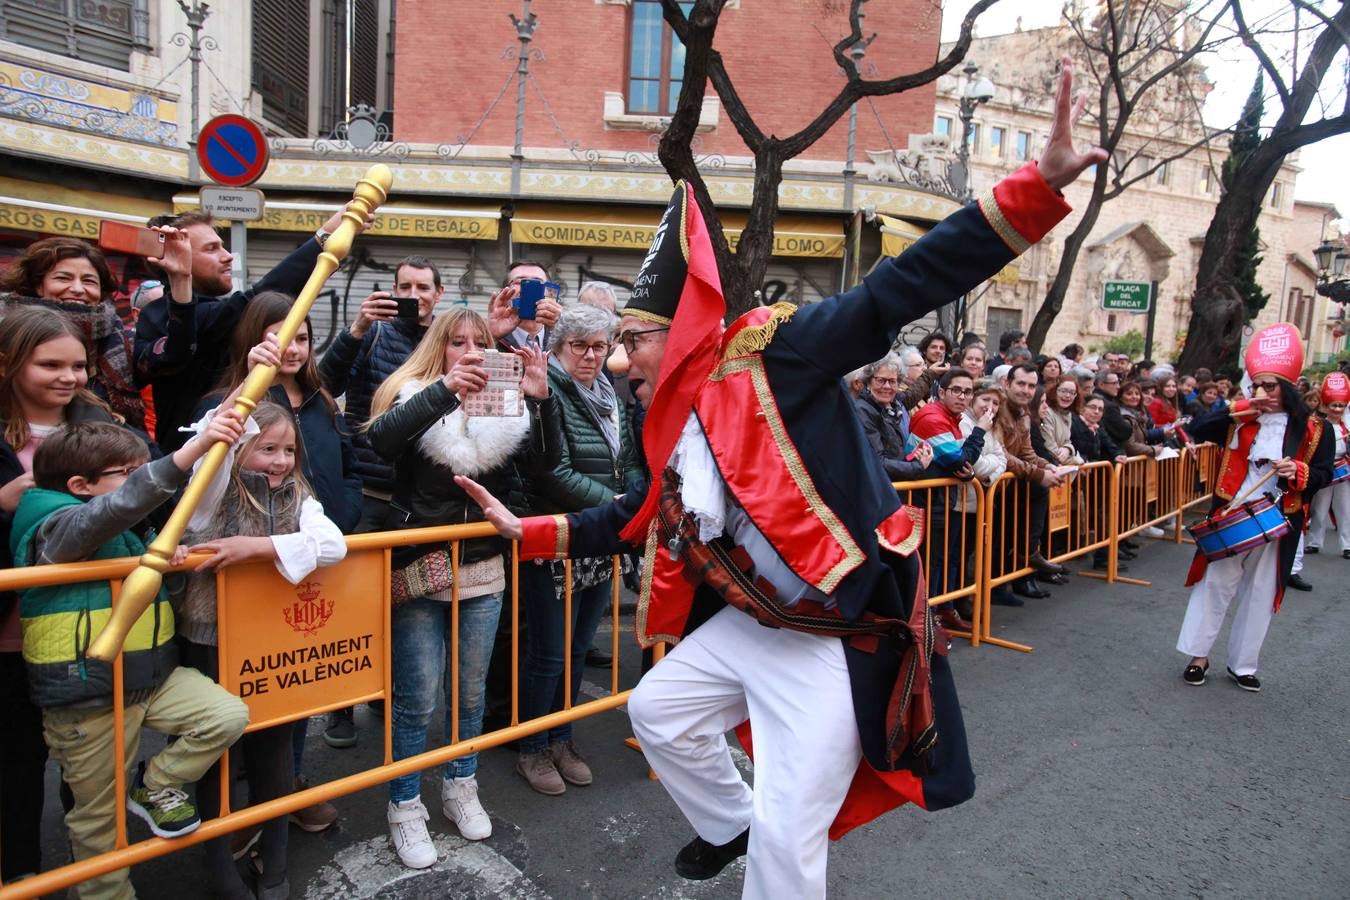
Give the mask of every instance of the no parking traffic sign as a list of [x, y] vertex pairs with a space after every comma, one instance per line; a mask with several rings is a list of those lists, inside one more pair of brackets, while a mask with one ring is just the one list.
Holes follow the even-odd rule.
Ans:
[[249, 185], [259, 179], [266, 169], [269, 159], [267, 140], [259, 127], [251, 121], [239, 115], [229, 114], [212, 118], [201, 130], [198, 136], [196, 151], [202, 170], [210, 179], [225, 186], [240, 187]]

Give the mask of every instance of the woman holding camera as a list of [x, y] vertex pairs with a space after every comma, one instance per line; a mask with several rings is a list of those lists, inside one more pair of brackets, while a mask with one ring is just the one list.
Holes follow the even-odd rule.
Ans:
[[[484, 521], [481, 510], [452, 480], [459, 473], [490, 484], [505, 496], [513, 484], [544, 476], [559, 462], [561, 437], [557, 401], [549, 395], [546, 354], [528, 347], [518, 352], [525, 366], [519, 390], [525, 395], [522, 415], [466, 416], [465, 400], [487, 388], [489, 373], [484, 363], [493, 343], [486, 320], [466, 308], [454, 308], [439, 316], [413, 354], [381, 386], [371, 402], [370, 445], [394, 465], [395, 485], [388, 528], [404, 528]], [[395, 760], [417, 755], [426, 749], [427, 729], [443, 684], [448, 705], [457, 705], [457, 716], [446, 710], [445, 743], [466, 740], [481, 734], [485, 681], [506, 585], [505, 542], [493, 536], [462, 541], [458, 549], [457, 584], [452, 584], [452, 547], [440, 542], [395, 550], [394, 607], [391, 618], [393, 661], [392, 741]], [[430, 817], [420, 798], [419, 773], [391, 780], [387, 819], [393, 844], [405, 866], [423, 869], [435, 863], [437, 853], [425, 826]], [[477, 754], [468, 754], [446, 765], [441, 786], [442, 810], [467, 840], [482, 840], [491, 835], [491, 823], [477, 796]], [[446, 659], [459, 660], [457, 694]], [[458, 647], [451, 646], [455, 615], [458, 619]], [[502, 403], [511, 407], [514, 392], [506, 392]]]

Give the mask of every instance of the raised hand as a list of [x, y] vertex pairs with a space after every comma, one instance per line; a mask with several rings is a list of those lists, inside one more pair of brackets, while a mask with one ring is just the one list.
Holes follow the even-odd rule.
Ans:
[[1060, 80], [1054, 106], [1054, 114], [1045, 150], [1038, 162], [1040, 174], [1052, 188], [1059, 191], [1071, 183], [1090, 166], [1104, 163], [1107, 158], [1106, 150], [1095, 146], [1084, 152], [1077, 151], [1073, 144], [1073, 128], [1082, 114], [1086, 104], [1086, 95], [1073, 96], [1073, 64], [1070, 57], [1064, 56], [1061, 60]]
[[261, 365], [279, 367], [281, 361], [279, 343], [275, 333], [268, 333], [262, 341], [251, 348], [247, 357], [251, 368]]
[[396, 316], [398, 309], [397, 303], [391, 299], [392, 295], [387, 291], [375, 291], [368, 295], [362, 303], [350, 329], [350, 334], [355, 338], [361, 338], [373, 322], [385, 322], [392, 321]]
[[512, 333], [520, 324], [519, 311], [512, 306], [512, 302], [519, 293], [519, 287], [514, 284], [503, 288], [492, 296], [489, 305], [488, 325], [492, 337], [499, 340]]
[[513, 350], [517, 355], [521, 357], [524, 365], [521, 387], [526, 396], [538, 399], [548, 398], [549, 390], [547, 372], [548, 353], [528, 345], [527, 347]]
[[484, 358], [482, 351], [470, 351], [463, 354], [443, 377], [443, 383], [462, 400], [464, 395], [484, 390], [488, 381], [488, 372], [482, 365]]
[[520, 540], [523, 534], [521, 520], [515, 515], [500, 501], [479, 484], [465, 476], [457, 475], [454, 479], [456, 484], [467, 493], [474, 502], [483, 510], [485, 519], [496, 528], [499, 534], [511, 540]]

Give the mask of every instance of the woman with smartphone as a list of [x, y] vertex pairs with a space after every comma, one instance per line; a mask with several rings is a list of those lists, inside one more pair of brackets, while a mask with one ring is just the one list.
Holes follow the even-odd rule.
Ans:
[[[482, 511], [454, 481], [454, 475], [468, 475], [507, 496], [513, 485], [530, 484], [552, 470], [559, 460], [561, 438], [557, 400], [550, 396], [545, 353], [527, 347], [512, 356], [495, 353], [487, 322], [475, 312], [457, 306], [438, 317], [409, 359], [383, 383], [373, 398], [368, 432], [372, 447], [394, 465], [395, 485], [388, 528], [405, 528], [484, 521]], [[425, 751], [427, 730], [443, 686], [447, 700], [444, 743], [466, 740], [481, 734], [486, 677], [506, 585], [505, 542], [493, 536], [462, 541], [456, 549], [441, 543], [395, 549], [394, 608], [391, 615], [393, 688], [392, 721], [393, 758], [403, 759]], [[387, 819], [393, 845], [403, 863], [411, 868], [429, 868], [438, 858], [426, 825], [430, 817], [420, 798], [420, 773], [391, 780]], [[483, 840], [491, 835], [491, 823], [478, 797], [476, 753], [447, 763], [441, 782], [442, 810], [466, 840]], [[518, 388], [500, 390], [503, 357], [524, 362]], [[459, 660], [457, 694], [447, 660]], [[457, 616], [459, 646], [450, 645]], [[518, 394], [525, 400], [517, 413]]]

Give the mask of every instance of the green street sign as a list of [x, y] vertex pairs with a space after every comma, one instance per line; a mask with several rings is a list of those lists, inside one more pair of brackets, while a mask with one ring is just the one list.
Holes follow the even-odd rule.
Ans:
[[1104, 310], [1119, 312], [1144, 313], [1149, 311], [1151, 299], [1151, 286], [1149, 282], [1122, 281], [1105, 281], [1103, 288], [1102, 302]]

